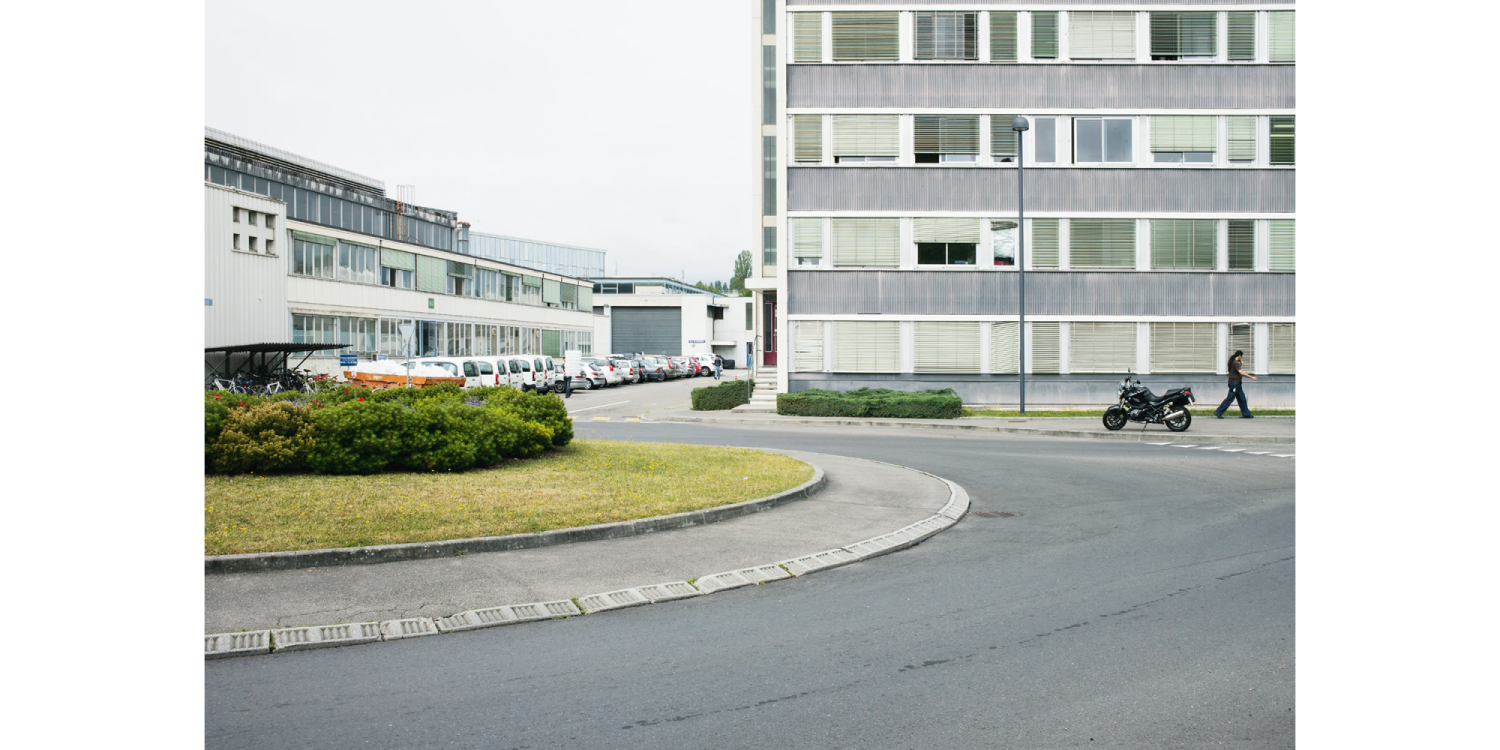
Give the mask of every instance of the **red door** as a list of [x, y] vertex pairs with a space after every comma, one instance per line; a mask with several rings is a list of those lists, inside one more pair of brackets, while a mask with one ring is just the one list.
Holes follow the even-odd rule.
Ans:
[[764, 314], [763, 323], [763, 329], [766, 333], [763, 343], [763, 363], [767, 366], [777, 366], [777, 348], [776, 299], [770, 295], [763, 303]]

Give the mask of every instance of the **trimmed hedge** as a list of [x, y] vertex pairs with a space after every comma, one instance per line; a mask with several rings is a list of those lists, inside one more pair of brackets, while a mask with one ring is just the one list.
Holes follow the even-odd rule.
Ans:
[[952, 389], [938, 389], [912, 392], [887, 389], [860, 388], [855, 390], [843, 392], [812, 389], [792, 394], [777, 394], [777, 413], [787, 415], [808, 416], [952, 419], [961, 416], [962, 400]]
[[726, 381], [716, 386], [696, 388], [691, 391], [692, 410], [726, 410], [748, 403], [754, 386], [754, 380]]
[[574, 436], [564, 405], [557, 396], [526, 393], [505, 386], [468, 389], [446, 384], [426, 389], [391, 388], [379, 391], [343, 386], [311, 395], [298, 393], [259, 397], [210, 392], [205, 397], [205, 463], [210, 473], [281, 473], [305, 471], [328, 474], [361, 474], [390, 469], [430, 471], [457, 470], [494, 465], [506, 459], [534, 455], [555, 446], [565, 446]]

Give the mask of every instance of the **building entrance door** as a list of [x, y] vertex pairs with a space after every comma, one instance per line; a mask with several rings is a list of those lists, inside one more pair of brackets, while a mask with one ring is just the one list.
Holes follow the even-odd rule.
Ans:
[[774, 295], [766, 295], [763, 305], [763, 324], [762, 328], [766, 335], [762, 343], [763, 355], [763, 365], [768, 366], [774, 366], [778, 365], [777, 354], [776, 299]]

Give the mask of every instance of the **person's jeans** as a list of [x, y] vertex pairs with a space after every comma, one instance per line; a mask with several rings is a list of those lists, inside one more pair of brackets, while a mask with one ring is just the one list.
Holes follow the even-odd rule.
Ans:
[[1230, 381], [1228, 384], [1228, 393], [1223, 401], [1214, 412], [1215, 416], [1220, 416], [1228, 409], [1232, 402], [1237, 401], [1242, 417], [1250, 416], [1250, 412], [1248, 408], [1246, 398], [1244, 394], [1242, 381]]

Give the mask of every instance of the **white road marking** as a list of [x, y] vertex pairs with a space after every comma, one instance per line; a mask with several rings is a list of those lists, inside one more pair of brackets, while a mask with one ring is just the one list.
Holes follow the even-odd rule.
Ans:
[[1224, 452], [1238, 452], [1245, 451], [1245, 448], [1225, 448], [1220, 450]]
[[1164, 446], [1169, 446], [1172, 444], [1169, 442], [1164, 442], [1162, 443], [1148, 443], [1149, 445]]
[[1294, 457], [1295, 454], [1269, 454], [1273, 457]]
[[1266, 455], [1270, 453], [1269, 451], [1261, 451], [1259, 452], [1250, 452], [1246, 455]]
[[1198, 449], [1209, 450], [1216, 450], [1220, 448], [1219, 446], [1204, 446]]
[[617, 402], [574, 410], [568, 412], [568, 414], [573, 414], [594, 409], [623, 404], [630, 403], [628, 400], [627, 401]]
[[1194, 448], [1199, 447], [1195, 444], [1183, 444], [1179, 445], [1172, 446], [1174, 447], [1185, 448]]

